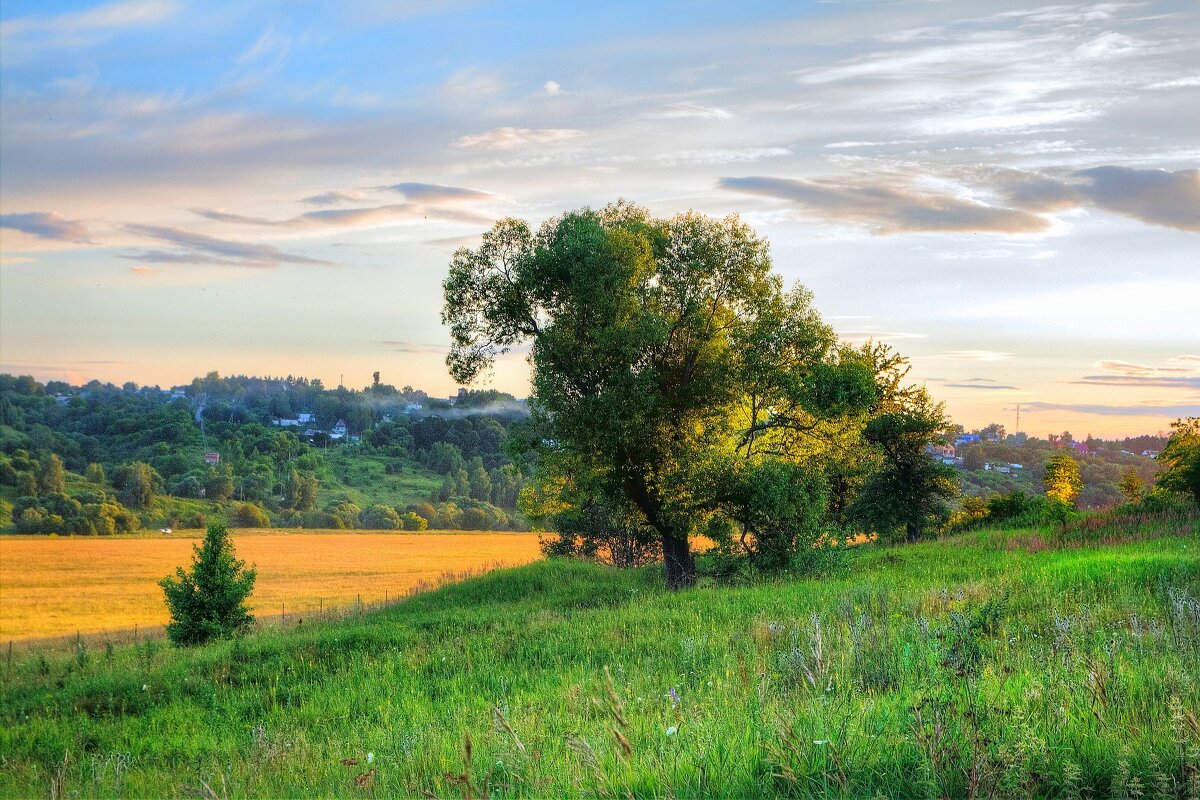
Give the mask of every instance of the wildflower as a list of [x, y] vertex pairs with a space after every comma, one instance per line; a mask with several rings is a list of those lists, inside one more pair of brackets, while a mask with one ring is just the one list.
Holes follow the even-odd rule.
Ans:
[[667, 695], [671, 701], [674, 707], [678, 707], [680, 704], [680, 699], [675, 688], [673, 687], [669, 690]]
[[143, 692], [148, 691], [148, 686], [147, 684], [143, 684], [142, 689]]
[[667, 728], [665, 732], [667, 737], [671, 737], [676, 735], [678, 731], [678, 727], [673, 725]]
[[372, 764], [375, 758], [374, 753], [372, 752], [368, 752], [367, 756], [367, 760], [366, 758], [368, 764]]

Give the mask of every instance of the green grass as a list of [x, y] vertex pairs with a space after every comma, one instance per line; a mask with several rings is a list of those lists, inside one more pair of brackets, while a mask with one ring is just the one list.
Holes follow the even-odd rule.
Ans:
[[115, 796], [612, 796], [939, 796], [1188, 797], [1200, 792], [1200, 532], [1194, 517], [1165, 524], [1144, 520], [1111, 533], [1133, 541], [1097, 545], [1034, 532], [974, 532], [955, 539], [895, 548], [865, 548], [835, 573], [824, 577], [666, 593], [657, 570], [620, 571], [584, 563], [542, 562], [449, 586], [374, 614], [325, 626], [276, 631], [184, 652], [158, 644], [48, 658], [34, 653], [12, 656], [0, 698], [0, 795]]
[[344, 447], [325, 453], [326, 467], [320, 475], [320, 486], [318, 494], [318, 506], [324, 508], [330, 501], [346, 499], [364, 509], [376, 503], [403, 508], [410, 504], [428, 500], [432, 492], [441, 486], [443, 478], [432, 473], [414, 461], [404, 462], [404, 472], [397, 474], [387, 474], [384, 467], [397, 459], [362, 454], [357, 448]]

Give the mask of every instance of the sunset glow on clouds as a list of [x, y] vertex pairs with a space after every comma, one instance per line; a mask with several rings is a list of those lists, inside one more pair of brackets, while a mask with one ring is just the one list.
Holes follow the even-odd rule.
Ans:
[[[912, 357], [914, 371], [966, 426], [1013, 422], [1020, 403], [1023, 430], [1110, 435], [1164, 430], [1173, 418], [1200, 411], [1200, 67], [1200, 9], [1192, 2], [1040, 4], [1026, 2], [647, 4], [227, 4], [127, 0], [108, 4], [5, 3], [0, 22], [0, 370], [49, 377], [175, 384], [206, 372], [305, 375], [362, 387], [378, 369], [386, 381], [448, 393], [439, 287], [451, 252], [506, 215], [540, 221], [566, 209], [627, 197], [663, 216], [690, 208], [716, 215], [738, 212], [772, 241], [777, 270], [813, 289], [819, 309], [848, 340], [884, 339]], [[497, 365], [498, 388], [527, 393], [522, 354]]]

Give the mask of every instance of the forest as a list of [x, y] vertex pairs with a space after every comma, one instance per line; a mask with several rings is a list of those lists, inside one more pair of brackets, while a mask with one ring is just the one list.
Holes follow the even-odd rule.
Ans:
[[[220, 377], [215, 371], [184, 386], [167, 388], [91, 383], [79, 386], [0, 374], [0, 525], [22, 533], [111, 534], [144, 528], [204, 527], [211, 518], [221, 518], [238, 527], [518, 530], [527, 526], [516, 505], [532, 465], [524, 454], [506, 448], [510, 430], [527, 415], [523, 403], [495, 390], [464, 391], [452, 399], [431, 398], [422, 391], [375, 382], [362, 390], [326, 389], [320, 381], [301, 378]], [[282, 425], [302, 414], [309, 417], [305, 427]]]

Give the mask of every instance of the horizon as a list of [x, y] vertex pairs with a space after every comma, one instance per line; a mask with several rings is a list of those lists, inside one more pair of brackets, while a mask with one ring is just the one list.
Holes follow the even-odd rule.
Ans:
[[[109, 3], [8, 3], [0, 14], [0, 371], [47, 380], [180, 385], [214, 370], [223, 375], [305, 374], [332, 385], [366, 386], [377, 369], [385, 382], [449, 396], [458, 389], [442, 362], [450, 340], [438, 314], [449, 255], [507, 215], [539, 223], [566, 210], [628, 198], [662, 217], [690, 209], [716, 216], [737, 212], [771, 243], [776, 271], [814, 291], [816, 308], [846, 341], [884, 340], [912, 361], [911, 381], [924, 384], [968, 430], [995, 422], [1034, 435], [1065, 430], [1109, 439], [1166, 432], [1176, 418], [1200, 415], [1200, 325], [1195, 318], [1200, 204], [1200, 6], [1185, 2], [1045, 4], [1024, 2], [888, 3], [611, 4], [586, 10], [549, 4], [412, 6], [202, 6], [176, 0], [127, 0]], [[500, 359], [494, 380], [474, 387], [529, 394], [524, 351]]]

